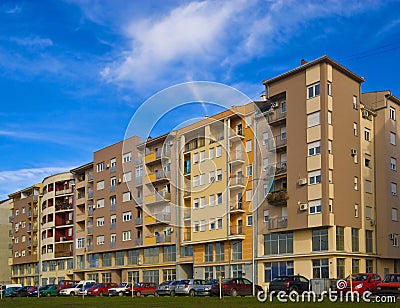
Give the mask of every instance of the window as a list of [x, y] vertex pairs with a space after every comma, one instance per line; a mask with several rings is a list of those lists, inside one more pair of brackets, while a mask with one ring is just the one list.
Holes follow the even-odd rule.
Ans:
[[392, 245], [394, 247], [398, 247], [399, 245], [399, 235], [394, 233], [393, 232], [393, 236]]
[[199, 222], [194, 222], [194, 232], [199, 232]]
[[174, 269], [164, 269], [163, 272], [163, 281], [172, 280], [176, 280], [176, 270]]
[[366, 262], [366, 272], [368, 273], [372, 273], [374, 272], [373, 265], [373, 260], [367, 259]]
[[353, 96], [353, 109], [357, 110], [358, 109], [357, 96]]
[[209, 151], [209, 158], [212, 159], [215, 157], [215, 149], [214, 148], [210, 148]]
[[316, 171], [309, 172], [308, 177], [309, 175], [309, 184], [311, 185], [321, 183], [321, 170], [314, 170]]
[[352, 259], [352, 272], [355, 273], [359, 273], [359, 272], [360, 266], [359, 268], [360, 259]]
[[330, 111], [328, 111], [328, 124], [332, 124], [332, 112]]
[[265, 282], [269, 282], [279, 275], [294, 275], [294, 262], [292, 261], [283, 261], [279, 262], [268, 262], [264, 263], [264, 280]]
[[216, 245], [216, 261], [224, 261], [224, 242], [217, 242]]
[[391, 214], [392, 218], [392, 221], [398, 221], [398, 209], [396, 208], [392, 208]]
[[287, 104], [286, 106], [286, 101], [282, 101], [281, 104], [281, 111], [283, 114], [286, 113], [286, 112], [287, 108], [286, 110]]
[[97, 218], [97, 226], [99, 227], [104, 226], [104, 217], [99, 217], [101, 218]]
[[127, 241], [131, 240], [131, 231], [123, 231], [122, 236], [122, 241]]
[[333, 183], [333, 170], [329, 169], [328, 172], [328, 181], [329, 183]]
[[217, 181], [221, 181], [222, 179], [222, 169], [218, 169], [217, 172]]
[[204, 162], [206, 158], [205, 151], [201, 151], [200, 154], [200, 162]]
[[390, 144], [395, 145], [396, 145], [396, 134], [392, 132], [390, 132]]
[[205, 197], [201, 197], [200, 200], [200, 208], [205, 208], [206, 206], [206, 201]]
[[368, 206], [366, 206], [366, 219], [371, 219], [372, 217], [372, 207]]
[[126, 163], [131, 161], [132, 159], [132, 153], [130, 152], [128, 153], [123, 154], [123, 163]]
[[323, 258], [325, 259], [314, 259], [312, 260], [313, 270], [313, 277], [314, 279], [329, 278], [329, 259], [327, 258]]
[[251, 215], [247, 215], [247, 217], [246, 221], [247, 221], [246, 225], [248, 226], [252, 226], [253, 224], [253, 216]]
[[246, 168], [246, 176], [249, 177], [253, 175], [253, 166], [251, 165], [247, 165]]
[[202, 232], [206, 231], [206, 220], [201, 220], [200, 223], [200, 232]]
[[252, 201], [252, 190], [247, 190], [246, 193], [246, 201]]
[[395, 120], [395, 109], [392, 107], [390, 107], [389, 110], [390, 119]]
[[209, 230], [211, 230], [211, 231], [216, 229], [216, 219], [214, 218], [210, 218], [209, 223]]
[[265, 210], [264, 213], [264, 222], [269, 222], [269, 210]]
[[206, 177], [204, 172], [203, 174], [200, 174], [200, 185], [205, 185], [206, 181]]
[[124, 212], [123, 215], [123, 222], [129, 221], [132, 220], [132, 212], [130, 211], [126, 212]]
[[209, 206], [214, 206], [215, 204], [215, 195], [210, 195], [209, 198]]
[[246, 152], [251, 152], [252, 150], [252, 140], [248, 140], [247, 142], [246, 140]]
[[233, 242], [232, 243], [232, 260], [242, 260], [242, 241], [235, 241]]
[[354, 190], [358, 190], [358, 178], [356, 175], [354, 178]]
[[351, 229], [352, 239], [352, 251], [354, 252], [358, 252], [359, 250], [359, 229], [355, 228], [353, 228]]
[[324, 229], [316, 229], [312, 230], [312, 250], [315, 251], [323, 251], [328, 250], [328, 229], [326, 228], [322, 228]]
[[393, 196], [397, 196], [397, 184], [395, 183], [391, 183], [391, 192]]
[[209, 183], [211, 183], [215, 182], [215, 171], [211, 171], [209, 174]]
[[129, 193], [131, 192], [124, 192], [123, 195], [123, 202], [126, 202], [131, 200], [132, 198], [131, 194]]
[[115, 206], [116, 204], [116, 196], [114, 195], [110, 197], [110, 204], [111, 206]]
[[163, 261], [166, 262], [175, 262], [176, 260], [176, 246], [164, 246], [163, 251]]
[[135, 168], [136, 178], [141, 178], [143, 175], [143, 166], [139, 166]]
[[315, 126], [320, 125], [320, 113], [319, 111], [317, 112], [312, 113], [307, 116], [307, 127], [309, 128]]
[[308, 144], [308, 155], [310, 156], [317, 155], [321, 153], [320, 148], [320, 141], [316, 141], [318, 142], [315, 142]]
[[159, 282], [159, 271], [158, 269], [156, 270], [143, 270], [143, 281], [156, 283], [157, 285]]
[[342, 279], [345, 278], [345, 259], [343, 258], [337, 258], [337, 277], [338, 279]]
[[332, 154], [332, 141], [330, 140], [328, 140], [328, 153], [331, 154]]
[[196, 198], [193, 200], [193, 207], [194, 209], [198, 209], [199, 207], [199, 200], [200, 199]]
[[340, 226], [336, 226], [336, 250], [341, 251], [345, 250], [344, 249], [344, 227]]
[[365, 154], [364, 159], [364, 163], [365, 167], [371, 168], [371, 156], [369, 154]]
[[222, 219], [222, 218], [217, 218], [217, 229], [222, 229], [222, 224], [223, 226]]
[[232, 273], [233, 278], [239, 277], [243, 277], [243, 268], [242, 264], [236, 264], [232, 265]]
[[103, 264], [101, 265], [106, 266], [111, 266], [112, 262], [112, 253], [106, 252], [108, 253], [103, 253], [102, 256], [102, 260]]
[[314, 200], [309, 202], [309, 212], [310, 214], [314, 214], [321, 213], [322, 209], [322, 203], [321, 199], [317, 200]]
[[114, 233], [110, 235], [110, 244], [115, 244], [117, 239], [117, 235]]
[[332, 86], [330, 82], [328, 82], [327, 85], [327, 93], [328, 95], [332, 95], [332, 91], [331, 93], [332, 89]]
[[368, 253], [372, 253], [373, 251], [373, 231], [371, 230], [367, 230], [365, 231], [366, 233], [366, 252]]
[[97, 166], [97, 172], [100, 172], [104, 170], [105, 164], [104, 162], [100, 162], [102, 163], [98, 163]]
[[269, 255], [282, 254], [293, 253], [293, 233], [291, 232], [289, 233], [273, 233], [264, 235], [264, 255]]
[[193, 179], [193, 184], [192, 182], [193, 187], [198, 187], [199, 185], [199, 176], [194, 176]]
[[99, 245], [104, 245], [104, 235], [99, 235], [101, 236], [97, 236], [96, 241], [98, 246]]
[[370, 141], [370, 129], [366, 128], [364, 128], [364, 138], [366, 141]]
[[204, 252], [205, 259], [203, 260], [206, 262], [213, 262], [213, 244], [208, 243], [210, 244], [205, 244], [204, 247], [205, 251]]
[[65, 266], [65, 261], [63, 260], [59, 260], [58, 263], [58, 270], [64, 270]]
[[88, 257], [89, 268], [98, 268], [99, 264], [99, 256], [96, 252], [95, 254], [89, 254]]
[[104, 189], [104, 181], [103, 180], [98, 182], [97, 183], [97, 190], [101, 190]]
[[357, 131], [358, 129], [357, 128], [357, 124], [355, 121], [353, 124], [353, 132], [354, 136], [357, 136], [358, 135]]
[[123, 173], [123, 182], [128, 182], [132, 180], [132, 172], [131, 171]]
[[221, 157], [222, 155], [222, 146], [217, 146], [216, 149], [216, 157]]
[[220, 205], [221, 205], [223, 201], [223, 197], [222, 193], [217, 193], [217, 204]]
[[394, 171], [396, 171], [396, 164], [397, 166], [396, 158], [391, 157], [390, 160], [390, 169]]
[[78, 249], [85, 248], [85, 238], [77, 238], [76, 243], [76, 248]]
[[309, 99], [320, 95], [320, 83], [317, 83], [312, 85], [307, 88], [307, 98]]

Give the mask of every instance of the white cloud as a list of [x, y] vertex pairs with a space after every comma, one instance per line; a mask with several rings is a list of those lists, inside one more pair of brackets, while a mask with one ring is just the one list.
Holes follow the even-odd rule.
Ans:
[[15, 7], [10, 9], [6, 9], [4, 12], [7, 14], [17, 14], [21, 12], [21, 7], [20, 7], [16, 5]]
[[72, 167], [46, 167], [42, 168], [36, 168], [24, 169], [5, 171], [0, 171], [0, 200], [7, 199], [9, 194], [31, 186], [37, 183], [42, 182], [45, 177], [55, 174], [68, 171], [72, 169]]
[[10, 38], [11, 41], [13, 41], [19, 45], [24, 46], [34, 47], [45, 48], [51, 46], [53, 46], [53, 42], [51, 39], [47, 38], [41, 38], [36, 36], [34, 37], [22, 37], [24, 38], [14, 37]]

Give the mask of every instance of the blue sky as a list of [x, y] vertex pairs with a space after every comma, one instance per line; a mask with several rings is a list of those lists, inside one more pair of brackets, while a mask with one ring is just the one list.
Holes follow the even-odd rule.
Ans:
[[123, 139], [126, 128], [136, 109], [150, 97], [162, 89], [183, 82], [199, 80], [219, 82], [237, 88], [251, 98], [257, 99], [263, 90], [262, 80], [275, 76], [299, 65], [301, 59], [311, 60], [326, 54], [366, 79], [362, 91], [390, 89], [394, 95], [400, 96], [399, 74], [400, 68], [400, 1], [235, 1], [120, 1], [116, 0], [16, 1], [2, 0], [0, 4], [0, 87], [1, 93], [0, 130], [0, 201], [10, 193], [33, 184], [45, 176], [87, 163], [92, 159], [92, 152]]

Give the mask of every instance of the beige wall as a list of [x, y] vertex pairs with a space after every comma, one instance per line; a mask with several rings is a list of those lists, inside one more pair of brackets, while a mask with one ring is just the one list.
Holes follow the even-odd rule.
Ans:
[[12, 257], [12, 250], [9, 249], [9, 245], [13, 243], [10, 236], [8, 236], [10, 229], [11, 231], [11, 226], [9, 222], [9, 218], [12, 213], [10, 207], [11, 199], [0, 202], [0, 234], [3, 234], [0, 238], [0, 283], [11, 283], [11, 268], [8, 264], [8, 259]]

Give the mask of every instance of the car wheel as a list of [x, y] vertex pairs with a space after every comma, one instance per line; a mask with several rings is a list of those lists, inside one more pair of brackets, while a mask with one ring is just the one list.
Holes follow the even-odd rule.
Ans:
[[119, 292], [118, 296], [119, 294], [119, 296], [123, 296], [123, 292], [121, 292], [123, 291]]
[[75, 292], [71, 291], [73, 292], [70, 292], [70, 296], [75, 296]]
[[101, 297], [103, 297], [104, 293], [103, 295], [103, 292], [100, 292], [99, 295]]
[[52, 295], [49, 293], [47, 293], [46, 296], [49, 297]]
[[154, 296], [159, 297], [159, 295], [156, 291], [154, 294]]
[[171, 291], [170, 294], [171, 297], [174, 297], [176, 295], [175, 292], [176, 291]]
[[189, 292], [189, 296], [193, 297], [194, 295], [195, 297], [195, 290], [191, 289]]
[[231, 292], [230, 291], [232, 297], [236, 297], [238, 294], [237, 290], [236, 289], [232, 289]]
[[141, 292], [139, 291], [137, 291], [136, 294], [137, 297], [141, 297]]

